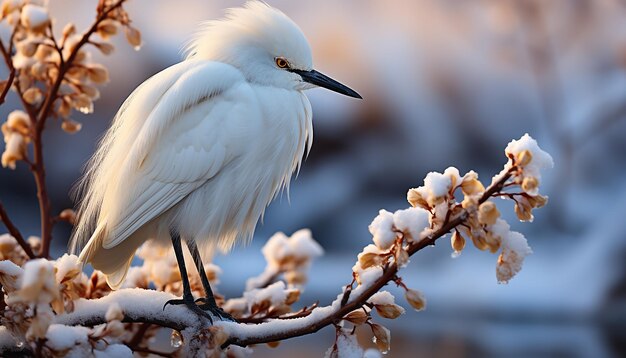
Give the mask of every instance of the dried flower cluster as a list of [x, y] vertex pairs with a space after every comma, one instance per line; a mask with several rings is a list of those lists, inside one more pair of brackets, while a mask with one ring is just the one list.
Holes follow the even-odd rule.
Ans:
[[[41, 257], [48, 257], [53, 225], [59, 220], [68, 220], [60, 216], [53, 217], [46, 182], [42, 134], [49, 118], [55, 118], [65, 132], [74, 133], [80, 131], [82, 124], [72, 119], [72, 111], [76, 110], [86, 114], [93, 112], [93, 103], [101, 96], [97, 87], [109, 81], [108, 71], [103, 65], [93, 62], [91, 52], [94, 48], [107, 56], [115, 49], [108, 39], [123, 29], [130, 45], [138, 49], [141, 43], [141, 33], [133, 27], [128, 14], [122, 6], [127, 0], [98, 0], [96, 16], [92, 26], [80, 33], [72, 23], [68, 23], [61, 29], [56, 27], [55, 21], [48, 12], [46, 0], [1, 0], [0, 5], [0, 26], [9, 34], [8, 39], [0, 37], [0, 52], [9, 74], [8, 78], [0, 83], [0, 104], [4, 103], [9, 91], [13, 91], [22, 108], [13, 110], [0, 126], [5, 144], [0, 163], [5, 168], [15, 169], [18, 162], [23, 161], [34, 175], [42, 220], [41, 235], [41, 250], [36, 254]], [[8, 224], [9, 230], [25, 250], [28, 257], [35, 257], [35, 253], [26, 248], [26, 244], [13, 226]], [[9, 220], [4, 214], [2, 219], [5, 223]]]
[[[506, 283], [521, 270], [524, 258], [532, 252], [524, 236], [511, 230], [507, 222], [500, 218], [500, 213], [492, 198], [501, 197], [514, 200], [516, 213], [521, 221], [529, 221], [532, 217], [531, 210], [545, 205], [548, 198], [539, 194], [540, 171], [553, 166], [552, 158], [537, 146], [536, 141], [526, 134], [521, 139], [510, 142], [505, 151], [508, 161], [501, 173], [495, 176], [488, 190], [478, 179], [478, 175], [473, 170], [461, 176], [456, 168], [450, 167], [442, 173], [432, 172], [427, 175], [422, 186], [410, 189], [407, 194], [407, 200], [412, 207], [392, 213], [382, 209], [369, 227], [373, 243], [364, 248], [353, 268], [354, 282], [346, 288], [344, 303], [353, 289], [353, 284], [366, 288], [376, 284], [392, 265], [398, 270], [406, 266], [412, 253], [432, 240], [439, 233], [452, 231], [451, 242], [454, 257], [458, 257], [469, 239], [477, 249], [493, 253], [500, 252], [496, 265], [496, 277], [499, 283]], [[375, 294], [360, 307], [342, 318], [356, 326], [365, 324], [369, 325], [379, 350], [384, 353], [389, 349], [390, 332], [384, 327], [371, 321], [370, 310], [374, 309], [382, 318], [395, 319], [405, 311], [396, 305], [390, 293], [383, 291]], [[397, 274], [390, 278], [404, 290], [407, 302], [418, 311], [425, 309], [426, 301], [421, 292], [407, 288]], [[336, 336], [341, 337], [347, 333], [343, 331]], [[461, 200], [456, 198], [459, 193], [463, 196]]]
[[281, 232], [272, 236], [263, 248], [262, 252], [267, 262], [266, 270], [258, 276], [249, 279], [246, 286], [247, 290], [266, 286], [282, 276], [286, 282], [291, 287], [301, 287], [306, 283], [308, 271], [312, 260], [323, 255], [323, 249], [312, 237], [310, 230], [305, 229], [295, 232], [290, 238]]
[[132, 26], [128, 15], [122, 7], [113, 1], [100, 1], [98, 6], [99, 18], [91, 32], [97, 34], [101, 40], [93, 40], [83, 34], [78, 34], [75, 25], [69, 22], [63, 29], [61, 37], [57, 39], [53, 30], [53, 22], [43, 1], [25, 0], [4, 0], [0, 9], [0, 22], [12, 29], [11, 40], [8, 48], [2, 47], [10, 70], [16, 71], [13, 83], [4, 82], [3, 87], [11, 85], [22, 101], [26, 111], [19, 110], [13, 111], [2, 128], [6, 145], [2, 158], [2, 166], [14, 169], [16, 161], [26, 159], [27, 145], [37, 127], [38, 115], [45, 106], [51, 106], [49, 115], [60, 119], [62, 129], [69, 133], [76, 133], [83, 126], [69, 117], [73, 109], [85, 113], [93, 113], [93, 102], [101, 96], [96, 86], [108, 82], [109, 78], [108, 70], [102, 65], [92, 61], [90, 53], [84, 45], [90, 44], [107, 56], [113, 51], [113, 45], [108, 42], [111, 36], [117, 34], [119, 28], [123, 28], [129, 43], [138, 48], [141, 42], [140, 32]]
[[[106, 322], [92, 327], [71, 327], [55, 323], [55, 317], [73, 313], [83, 299], [95, 300], [109, 295], [111, 291], [103, 275], [96, 270], [89, 278], [82, 271], [76, 255], [65, 255], [55, 261], [40, 259], [29, 260], [20, 250], [15, 239], [6, 234], [0, 237], [0, 253], [5, 261], [0, 261], [0, 283], [6, 296], [2, 323], [22, 348], [40, 352], [45, 356], [63, 356], [97, 351], [101, 354], [129, 356], [132, 350], [139, 351], [146, 349], [162, 327], [141, 323], [124, 323], [123, 307], [116, 302], [108, 308], [104, 317]], [[234, 298], [225, 302], [224, 309], [243, 322], [262, 322], [272, 318], [287, 319], [309, 314], [312, 308], [293, 313], [291, 306], [298, 301], [301, 291], [297, 288], [287, 288], [285, 281], [280, 280], [260, 288], [253, 288], [245, 292], [241, 298]], [[171, 247], [160, 246], [149, 240], [137, 252], [137, 256], [143, 260], [143, 265], [133, 267], [123, 286], [147, 289], [152, 286], [176, 296], [181, 294], [181, 279]], [[172, 352], [160, 352], [164, 354], [184, 355], [199, 347], [206, 353], [211, 351], [211, 346], [216, 352], [222, 352], [220, 347], [229, 337], [217, 326], [187, 337], [190, 342], [181, 350], [185, 340], [179, 331], [172, 330]], [[291, 237], [305, 247], [320, 247], [311, 237], [309, 230], [303, 230]], [[207, 264], [207, 276], [216, 284], [220, 269], [215, 264]], [[191, 285], [198, 295], [203, 291], [198, 276], [194, 274]], [[302, 265], [309, 265], [310, 261], [299, 258], [298, 263], [290, 266], [290, 270], [303, 270]], [[226, 351], [234, 357], [248, 351], [237, 346]], [[277, 235], [267, 243], [266, 248], [277, 247]], [[72, 340], [58, 340], [57, 335], [72, 335]], [[218, 302], [224, 302], [223, 298], [218, 295]], [[298, 251], [292, 248], [292, 256]], [[275, 264], [268, 261], [268, 266]]]

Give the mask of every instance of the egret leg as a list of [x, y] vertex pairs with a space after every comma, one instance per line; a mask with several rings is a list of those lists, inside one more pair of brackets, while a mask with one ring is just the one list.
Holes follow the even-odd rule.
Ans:
[[171, 232], [170, 234], [180, 273], [183, 286], [183, 295], [182, 299], [173, 299], [166, 302], [163, 309], [169, 304], [174, 305], [179, 305], [184, 304], [192, 311], [199, 315], [206, 317], [213, 323], [212, 317], [205, 311], [195, 303], [193, 296], [191, 292], [190, 285], [184, 260], [184, 258], [180, 236], [176, 233]]
[[207, 276], [204, 267], [200, 253], [194, 241], [186, 241], [188, 247], [192, 256], [197, 269], [199, 273], [206, 297], [197, 299], [196, 302], [202, 303], [199, 307], [202, 309], [210, 312], [221, 318], [235, 321], [235, 319], [229, 314], [223, 311], [217, 304]]

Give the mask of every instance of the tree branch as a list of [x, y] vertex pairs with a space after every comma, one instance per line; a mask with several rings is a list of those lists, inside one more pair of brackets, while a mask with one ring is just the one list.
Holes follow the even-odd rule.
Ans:
[[[346, 288], [343, 295], [339, 295], [329, 306], [316, 308], [304, 315], [297, 315], [292, 319], [273, 319], [257, 324], [249, 324], [221, 321], [215, 322], [215, 325], [220, 327], [230, 336], [221, 348], [231, 345], [245, 346], [278, 341], [314, 333], [327, 326], [338, 324], [344, 316], [366, 304], [368, 299], [383, 287], [397, 278], [398, 268], [395, 263], [390, 263], [383, 267], [381, 276], [369, 286], [361, 285], [354, 288], [350, 284]], [[66, 325], [93, 326], [106, 323], [105, 315], [109, 307], [116, 302], [123, 310], [123, 322], [152, 324], [177, 330], [181, 332], [199, 332], [210, 327], [210, 322], [197, 316], [184, 307], [169, 305], [164, 311], [163, 304], [174, 296], [160, 291], [137, 289], [124, 289], [95, 300], [80, 299], [76, 301], [75, 310], [55, 317], [54, 322]], [[436, 241], [464, 222], [469, 216], [468, 210], [462, 210], [460, 213], [446, 222], [428, 237], [418, 242], [410, 244], [408, 250], [410, 256], [428, 246], [434, 245]], [[478, 200], [478, 204], [485, 202], [496, 193], [500, 192], [513, 173], [513, 168], [501, 174], [485, 191]], [[0, 342], [7, 341], [0, 331]], [[0, 352], [8, 349], [0, 346]]]
[[100, 23], [106, 19], [110, 13], [121, 6], [127, 0], [118, 0], [117, 2], [105, 9], [99, 12], [95, 22], [92, 25], [82, 36], [78, 43], [75, 45], [67, 59], [61, 62], [58, 75], [49, 91], [43, 104], [37, 116], [33, 138], [33, 146], [34, 158], [33, 173], [35, 177], [40, 210], [41, 224], [41, 233], [42, 247], [40, 257], [48, 257], [52, 238], [52, 229], [54, 222], [51, 215], [50, 202], [45, 179], [45, 170], [42, 143], [42, 134], [45, 127], [46, 120], [51, 114], [52, 109], [62, 83], [67, 72], [73, 65], [73, 63], [81, 48], [89, 42], [89, 38], [96, 32]]
[[36, 257], [32, 249], [28, 243], [24, 238], [19, 230], [13, 223], [10, 219], [1, 201], [0, 203], [0, 219], [4, 224], [9, 232], [15, 239], [22, 248], [28, 257], [32, 259]]
[[8, 70], [9, 70], [9, 77], [7, 81], [6, 86], [2, 89], [2, 93], [0, 95], [0, 105], [4, 104], [6, 96], [8, 93], [14, 81], [16, 74], [16, 70], [14, 67], [12, 59], [11, 54], [13, 47], [13, 40], [16, 30], [17, 24], [13, 31], [9, 40], [9, 47], [5, 48], [4, 44], [0, 38], [0, 50]]

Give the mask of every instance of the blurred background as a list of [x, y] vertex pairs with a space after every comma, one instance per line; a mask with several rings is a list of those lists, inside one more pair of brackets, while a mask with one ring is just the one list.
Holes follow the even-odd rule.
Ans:
[[[307, 226], [327, 252], [315, 265], [302, 302], [328, 304], [351, 279], [351, 268], [360, 249], [372, 239], [366, 227], [382, 207], [391, 211], [406, 207], [406, 189], [421, 185], [426, 173], [456, 166], [463, 173], [473, 168], [486, 183], [505, 163], [504, 148], [509, 141], [529, 132], [555, 159], [556, 167], [545, 174], [542, 192], [550, 196], [550, 205], [537, 211], [534, 224], [517, 223], [509, 205], [504, 210], [514, 230], [524, 232], [534, 250], [521, 273], [506, 286], [495, 283], [495, 256], [468, 247], [459, 258], [451, 259], [448, 239], [415, 255], [402, 276], [409, 287], [421, 290], [428, 298], [428, 310], [418, 313], [410, 311], [398, 320], [381, 322], [392, 330], [392, 357], [420, 356], [437, 357], [606, 357], [626, 355], [626, 219], [626, 165], [626, 2], [619, 0], [413, 0], [367, 1], [361, 0], [304, 2], [268, 0], [298, 23], [312, 44], [315, 67], [358, 91], [365, 98], [361, 102], [320, 89], [308, 91], [314, 112], [315, 141], [312, 150], [291, 190], [290, 204], [285, 194], [271, 205], [250, 246], [215, 259], [224, 270], [218, 290], [230, 298], [241, 294], [246, 279], [260, 272], [265, 264], [259, 249], [276, 230], [289, 234]], [[144, 46], [137, 53], [118, 35], [115, 53], [109, 57], [93, 54], [110, 69], [111, 82], [105, 86], [91, 116], [75, 115], [83, 124], [83, 131], [70, 137], [52, 120], [45, 136], [45, 155], [54, 212], [73, 206], [67, 194], [122, 101], [146, 78], [181, 59], [180, 49], [200, 21], [222, 16], [224, 8], [240, 5], [242, 1], [208, 0], [132, 0], [127, 7], [135, 26], [143, 32]], [[15, 171], [0, 169], [0, 197], [16, 223], [26, 235], [39, 235], [39, 219], [33, 179], [22, 162]], [[326, 329], [316, 335], [283, 342], [278, 349], [256, 348], [258, 356], [289, 357], [297, 350], [300, 357], [319, 357], [333, 342], [334, 330]], [[59, 31], [68, 20], [84, 29], [93, 19], [96, 1], [56, 0], [49, 3]], [[71, 229], [65, 223], [56, 226], [53, 253], [62, 255]], [[0, 109], [1, 119], [18, 106], [12, 96]], [[369, 331], [359, 331], [361, 344], [373, 347]], [[389, 287], [403, 305], [402, 292]]]

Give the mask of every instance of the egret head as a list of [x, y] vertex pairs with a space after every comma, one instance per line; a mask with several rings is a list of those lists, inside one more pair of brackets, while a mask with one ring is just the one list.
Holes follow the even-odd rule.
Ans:
[[239, 69], [250, 82], [294, 90], [303, 90], [319, 86], [356, 98], [362, 98], [356, 92], [329, 77], [313, 70], [311, 49], [304, 35], [297, 25], [283, 13], [260, 1], [249, 1], [244, 7], [229, 9], [224, 19], [207, 22], [186, 47], [187, 58], [213, 60], [227, 63]]

